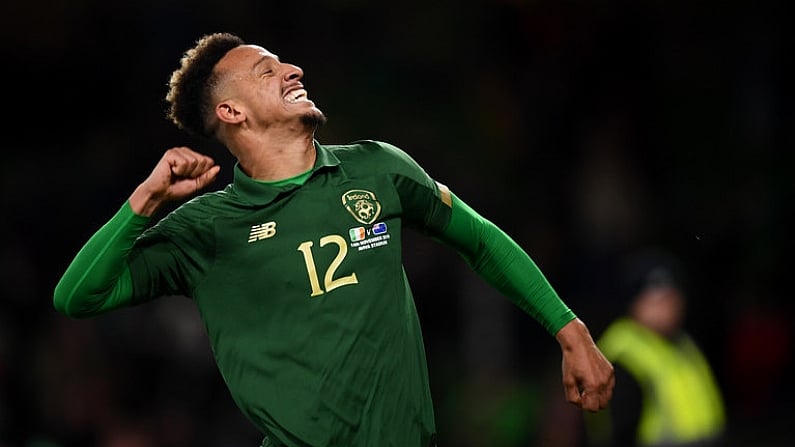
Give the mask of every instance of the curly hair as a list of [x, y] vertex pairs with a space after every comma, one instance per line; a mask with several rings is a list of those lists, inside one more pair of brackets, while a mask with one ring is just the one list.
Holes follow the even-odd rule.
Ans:
[[182, 129], [195, 136], [212, 138], [212, 130], [208, 124], [212, 111], [210, 100], [212, 90], [218, 80], [217, 76], [213, 74], [213, 68], [224, 55], [232, 49], [245, 44], [241, 37], [228, 33], [212, 33], [204, 36], [197, 40], [195, 46], [186, 51], [180, 60], [180, 67], [173, 72], [168, 83], [169, 89], [165, 99], [169, 104], [167, 116], [178, 128]]

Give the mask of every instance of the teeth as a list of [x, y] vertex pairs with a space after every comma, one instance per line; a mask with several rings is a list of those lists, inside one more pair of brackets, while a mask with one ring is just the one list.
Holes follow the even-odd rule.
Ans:
[[298, 102], [299, 100], [304, 99], [307, 97], [307, 92], [303, 89], [298, 89], [291, 92], [285, 97], [286, 101], [287, 102], [293, 104]]

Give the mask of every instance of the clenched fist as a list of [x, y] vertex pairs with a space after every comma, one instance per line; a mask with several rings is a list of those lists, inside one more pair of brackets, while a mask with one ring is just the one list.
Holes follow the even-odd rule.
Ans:
[[138, 186], [129, 199], [130, 206], [136, 214], [150, 216], [165, 203], [185, 198], [196, 193], [214, 181], [220, 170], [220, 166], [216, 165], [213, 159], [186, 147], [174, 147], [166, 151], [149, 176]]

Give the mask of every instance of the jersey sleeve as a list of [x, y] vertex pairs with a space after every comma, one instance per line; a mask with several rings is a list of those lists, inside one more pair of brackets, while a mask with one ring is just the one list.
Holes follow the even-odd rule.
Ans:
[[494, 224], [481, 216], [457, 197], [444, 185], [433, 179], [418, 163], [402, 150], [386, 143], [379, 143], [392, 159], [394, 181], [401, 199], [404, 223], [425, 233], [456, 250], [474, 271], [488, 283], [540, 323], [552, 336], [576, 316], [561, 299], [530, 256], [508, 235]]
[[135, 214], [126, 201], [115, 215], [94, 234], [79, 251], [68, 267], [56, 286], [53, 297], [53, 304], [56, 310], [70, 317], [79, 318], [101, 314], [114, 309], [133, 304], [133, 286], [127, 260], [136, 240], [145, 229], [150, 218]]
[[377, 142], [388, 158], [386, 162], [390, 167], [394, 184], [398, 192], [403, 209], [402, 214], [404, 225], [429, 235], [434, 236], [442, 232], [450, 220], [452, 202], [447, 187], [433, 179], [412, 157], [402, 150], [388, 143]]
[[167, 295], [180, 295], [191, 297], [196, 283], [203, 274], [203, 266], [210, 262], [214, 251], [214, 241], [211, 223], [204, 226], [213, 217], [201, 206], [199, 197], [180, 206], [143, 233], [137, 241], [129, 257], [129, 263], [134, 291], [134, 297], [138, 300], [145, 300], [151, 297]]
[[486, 281], [541, 324], [553, 336], [566, 324], [576, 316], [561, 299], [531, 257], [508, 235], [494, 224], [481, 216], [451, 192], [452, 202], [452, 214], [449, 224], [437, 238], [441, 242], [455, 249], [468, 265]]

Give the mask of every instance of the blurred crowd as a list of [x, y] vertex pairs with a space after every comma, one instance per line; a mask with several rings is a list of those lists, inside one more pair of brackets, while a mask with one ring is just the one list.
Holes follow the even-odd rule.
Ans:
[[[431, 174], [501, 226], [529, 251], [564, 299], [598, 336], [621, 311], [619, 267], [629, 254], [652, 245], [676, 254], [689, 278], [686, 326], [711, 364], [726, 401], [728, 436], [735, 445], [780, 446], [792, 419], [793, 334], [790, 267], [792, 215], [795, 125], [793, 6], [784, 1], [712, 2], [506, 0], [379, 3], [356, 0], [296, 2], [146, 0], [129, 3], [43, 0], [38, 2], [6, 2], [0, 9], [0, 44], [6, 76], [5, 162], [0, 165], [2, 243], [0, 261], [0, 447], [254, 447], [261, 438], [234, 408], [213, 361], [202, 325], [189, 299], [176, 296], [90, 320], [70, 320], [52, 310], [52, 290], [78, 248], [123, 202], [168, 146], [193, 144], [225, 164], [218, 187], [231, 180], [231, 161], [220, 149], [189, 139], [164, 119], [165, 83], [184, 49], [203, 33], [230, 30], [304, 68], [308, 94], [330, 118], [317, 137], [326, 144], [373, 138], [390, 142], [412, 154]], [[557, 344], [541, 327], [483, 284], [460, 260], [428, 240], [408, 235], [405, 261], [424, 328], [441, 445], [458, 447], [579, 446], [578, 415], [567, 407], [560, 382]]]

